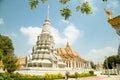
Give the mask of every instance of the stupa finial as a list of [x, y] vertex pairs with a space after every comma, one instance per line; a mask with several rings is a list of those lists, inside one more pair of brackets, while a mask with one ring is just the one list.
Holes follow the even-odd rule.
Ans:
[[48, 11], [47, 15], [49, 18], [49, 12], [50, 6], [48, 4]]
[[48, 4], [47, 14], [46, 19], [47, 20], [49, 20], [49, 10], [50, 8]]

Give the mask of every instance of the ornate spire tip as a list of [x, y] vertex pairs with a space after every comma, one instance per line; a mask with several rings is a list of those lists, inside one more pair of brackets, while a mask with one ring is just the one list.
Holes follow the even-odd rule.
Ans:
[[50, 6], [48, 4], [48, 12], [47, 16], [49, 17], [49, 12]]

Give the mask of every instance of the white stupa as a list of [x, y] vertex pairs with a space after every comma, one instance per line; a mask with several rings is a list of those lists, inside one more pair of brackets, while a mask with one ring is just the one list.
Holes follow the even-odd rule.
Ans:
[[40, 35], [38, 35], [36, 45], [33, 47], [31, 55], [28, 57], [27, 58], [27, 67], [32, 69], [33, 68], [65, 68], [65, 63], [63, 63], [62, 59], [58, 53], [57, 52], [55, 48], [54, 38], [53, 37], [51, 33], [51, 25], [49, 17], [49, 8], [48, 11], [48, 15], [46, 17], [45, 21], [43, 25], [42, 31]]

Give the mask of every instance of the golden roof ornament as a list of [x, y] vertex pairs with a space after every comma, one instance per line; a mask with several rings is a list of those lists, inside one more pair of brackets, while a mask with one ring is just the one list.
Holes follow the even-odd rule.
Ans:
[[108, 20], [112, 19], [112, 15], [113, 15], [112, 11], [108, 10], [109, 9], [104, 9], [104, 10], [108, 16]]

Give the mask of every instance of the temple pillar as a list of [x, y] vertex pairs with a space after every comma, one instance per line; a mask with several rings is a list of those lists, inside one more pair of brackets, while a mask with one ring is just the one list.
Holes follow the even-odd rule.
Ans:
[[79, 69], [80, 67], [80, 62], [78, 63], [79, 65]]
[[69, 59], [69, 68], [71, 68], [71, 63]]
[[72, 60], [70, 61], [71, 65], [71, 68], [73, 68]]
[[68, 69], [70, 64], [68, 60], [68, 62]]
[[74, 61], [74, 68], [76, 68], [76, 61]]
[[78, 69], [78, 61], [76, 61], [76, 66]]
[[81, 68], [83, 68], [83, 62], [81, 62]]

